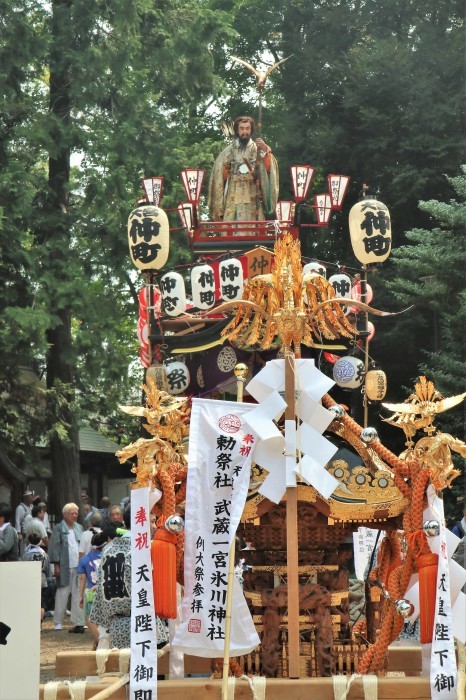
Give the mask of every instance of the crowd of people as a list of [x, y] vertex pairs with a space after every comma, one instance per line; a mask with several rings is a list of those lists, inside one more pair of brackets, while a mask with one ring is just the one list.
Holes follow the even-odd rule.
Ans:
[[[129, 646], [131, 604], [130, 599], [131, 584], [130, 579], [130, 512], [129, 497], [118, 504], [112, 505], [108, 497], [101, 498], [100, 507], [93, 507], [88, 496], [83, 495], [80, 507], [74, 503], [65, 504], [62, 510], [62, 518], [52, 529], [49, 522], [46, 503], [29, 491], [25, 491], [15, 513], [6, 503], [0, 503], [0, 561], [41, 561], [41, 619], [53, 616], [54, 630], [63, 630], [66, 613], [70, 616], [69, 633], [80, 634], [87, 627], [92, 634], [94, 650], [102, 638], [108, 638], [109, 646], [123, 648]], [[160, 623], [159, 633], [162, 639], [166, 636], [164, 623]]]
[[[0, 502], [0, 561], [41, 561], [41, 620], [46, 616], [53, 616], [54, 630], [62, 630], [65, 616], [70, 601], [70, 633], [83, 633], [86, 626], [92, 634], [94, 650], [105, 640], [110, 648], [125, 648], [130, 647], [131, 571], [130, 507], [128, 498], [114, 506], [107, 497], [102, 498], [99, 508], [92, 506], [87, 496], [83, 496], [80, 508], [74, 503], [67, 503], [62, 510], [62, 520], [51, 529], [47, 513], [47, 504], [30, 491], [26, 491], [14, 514], [10, 505]], [[451, 525], [452, 532], [462, 539], [453, 558], [465, 567], [466, 507], [462, 519]], [[157, 640], [163, 644], [168, 640], [165, 622], [157, 618]], [[156, 525], [155, 516], [151, 515], [151, 537], [154, 537]], [[77, 520], [82, 520], [83, 526]]]

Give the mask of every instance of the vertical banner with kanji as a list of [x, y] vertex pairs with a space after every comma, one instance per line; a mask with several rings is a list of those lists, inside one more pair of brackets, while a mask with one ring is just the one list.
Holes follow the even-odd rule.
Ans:
[[439, 539], [440, 543], [434, 625], [431, 653], [430, 680], [432, 700], [455, 700], [457, 696], [457, 669], [453, 631], [450, 588], [450, 580], [446, 531], [443, 500], [437, 496], [433, 487], [429, 487], [428, 494], [429, 506], [439, 523], [440, 527]]
[[370, 528], [363, 527], [359, 527], [357, 532], [353, 533], [353, 541], [354, 561], [356, 578], [359, 580], [365, 580], [366, 576], [365, 575], [366, 569], [374, 551], [375, 545], [377, 538], [378, 531]]
[[151, 559], [149, 488], [136, 488], [131, 491], [131, 643], [130, 688], [129, 700], [155, 700], [157, 696], [157, 645]]
[[[251, 459], [255, 436], [244, 422], [244, 417], [255, 405], [193, 398], [190, 432], [185, 521], [185, 566], [184, 570], [185, 592], [182, 609], [183, 621], [176, 633], [172, 645], [189, 654], [204, 657], [222, 657], [225, 639], [226, 599], [230, 547], [241, 517], [249, 485]], [[234, 576], [230, 651], [232, 656], [250, 653], [260, 642], [239, 582]]]

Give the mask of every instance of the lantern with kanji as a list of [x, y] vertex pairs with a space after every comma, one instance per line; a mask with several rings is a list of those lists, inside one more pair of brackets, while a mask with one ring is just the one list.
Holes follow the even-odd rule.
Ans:
[[290, 169], [293, 189], [294, 197], [296, 202], [303, 202], [307, 197], [308, 192], [311, 185], [315, 170], [314, 168], [308, 165], [304, 165], [302, 166], [292, 166]]
[[365, 198], [355, 204], [352, 208], [349, 215], [349, 224], [350, 234], [354, 255], [363, 264], [380, 263], [386, 260], [390, 254], [392, 237], [390, 215], [386, 205], [372, 198]]
[[189, 202], [196, 206], [199, 204], [206, 171], [197, 169], [186, 169], [181, 172], [181, 177]]
[[381, 369], [372, 368], [367, 373], [365, 383], [366, 394], [369, 400], [374, 401], [382, 401], [385, 396], [387, 388], [387, 378], [385, 372]]
[[192, 298], [194, 307], [201, 309], [211, 309], [215, 302], [215, 285], [214, 270], [209, 264], [203, 264], [192, 267], [191, 276]]
[[145, 193], [146, 201], [158, 207], [161, 202], [163, 183], [164, 177], [150, 177], [143, 179], [143, 188]]
[[332, 204], [330, 195], [326, 194], [322, 194], [318, 195], [315, 195], [314, 199], [315, 205], [317, 224], [319, 226], [327, 226], [331, 215], [332, 209]]
[[[352, 285], [351, 278], [346, 274], [342, 273], [338, 273], [330, 276], [328, 282], [333, 286], [335, 293], [338, 298], [351, 298], [351, 293]], [[343, 307], [343, 312], [347, 315], [350, 311], [350, 307]]]
[[242, 264], [237, 258], [230, 258], [229, 259], [222, 261], [219, 266], [220, 288], [220, 295], [222, 300], [227, 301], [231, 301], [242, 298], [244, 283], [244, 278]]
[[342, 208], [344, 199], [350, 180], [351, 179], [347, 176], [331, 174], [327, 176], [328, 182], [329, 194], [331, 199], [332, 209], [337, 210], [341, 210]]
[[179, 361], [175, 361], [166, 365], [166, 376], [169, 394], [174, 395], [182, 394], [188, 388], [190, 381], [190, 376], [188, 368], [184, 362]]
[[167, 262], [169, 251], [169, 224], [167, 215], [161, 208], [148, 204], [142, 204], [132, 211], [128, 219], [128, 238], [131, 260], [136, 267], [141, 270], [154, 270], [161, 269]]
[[186, 310], [186, 295], [184, 278], [178, 272], [170, 271], [161, 277], [160, 282], [160, 287], [162, 295], [163, 308], [165, 313], [170, 316], [178, 316]]
[[145, 379], [146, 383], [152, 381], [159, 390], [167, 391], [168, 387], [167, 377], [167, 373], [165, 365], [157, 363], [148, 367], [146, 371]]
[[341, 387], [352, 389], [358, 388], [364, 382], [365, 370], [364, 363], [360, 360], [352, 356], [344, 356], [335, 363], [333, 370], [333, 378], [336, 384]]
[[309, 274], [311, 273], [315, 273], [325, 278], [327, 273], [326, 266], [316, 261], [308, 263], [303, 266], [303, 275]]

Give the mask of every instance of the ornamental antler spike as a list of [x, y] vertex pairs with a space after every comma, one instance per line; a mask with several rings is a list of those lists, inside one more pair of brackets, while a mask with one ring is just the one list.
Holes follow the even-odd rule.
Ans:
[[240, 58], [234, 56], [230, 56], [232, 60], [242, 65], [255, 75], [257, 80], [256, 87], [259, 92], [263, 90], [267, 79], [274, 70], [280, 65], [289, 59], [292, 55], [289, 56], [278, 61], [271, 66], [266, 70], [262, 71], [255, 69], [252, 65]]

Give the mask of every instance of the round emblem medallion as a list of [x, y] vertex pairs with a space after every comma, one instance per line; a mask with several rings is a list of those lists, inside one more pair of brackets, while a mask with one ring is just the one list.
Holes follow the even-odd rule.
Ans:
[[238, 432], [241, 426], [241, 421], [238, 416], [232, 414], [228, 414], [221, 417], [218, 422], [220, 429], [227, 433], [234, 433]]
[[227, 373], [233, 371], [237, 363], [237, 359], [235, 351], [230, 347], [224, 347], [218, 355], [217, 360], [217, 365], [220, 371]]

